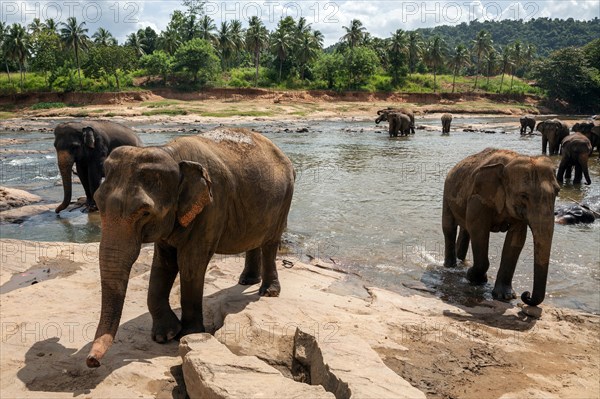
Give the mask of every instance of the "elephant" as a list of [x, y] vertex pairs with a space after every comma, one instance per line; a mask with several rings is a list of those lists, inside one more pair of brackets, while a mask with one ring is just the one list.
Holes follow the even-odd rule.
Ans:
[[401, 136], [408, 135], [410, 134], [410, 119], [407, 115], [400, 113], [387, 113], [386, 115], [389, 125], [389, 137], [398, 137], [399, 132]]
[[[160, 147], [119, 147], [105, 161], [106, 178], [94, 196], [100, 212], [102, 229], [99, 256], [102, 298], [101, 314], [93, 344], [86, 361], [88, 367], [98, 367], [101, 359], [112, 344], [119, 325], [130, 271], [139, 254], [142, 243], [155, 243], [148, 292], [148, 307], [153, 321], [151, 338], [161, 344], [179, 336], [204, 331], [202, 307], [204, 278], [209, 261], [214, 254], [237, 254], [245, 251], [245, 266], [239, 279], [241, 285], [261, 284], [259, 290], [261, 296], [279, 296], [280, 288], [276, 266], [276, 256], [291, 204], [296, 174], [289, 158], [267, 138], [260, 134], [243, 128], [218, 127], [199, 135], [177, 138]], [[180, 275], [181, 301], [181, 321], [169, 306], [169, 294], [178, 272]]]
[[527, 128], [531, 129], [529, 134], [533, 134], [534, 129], [536, 124], [536, 121], [534, 117], [530, 116], [522, 116], [520, 119], [520, 134], [524, 136], [527, 132]]
[[441, 117], [442, 124], [443, 130], [443, 134], [449, 134], [450, 132], [451, 120], [452, 122], [453, 117], [452, 115], [448, 113], [444, 113]]
[[555, 222], [562, 225], [581, 224], [588, 224], [593, 223], [596, 219], [594, 212], [590, 207], [584, 204], [582, 205], [577, 205], [575, 204], [573, 205], [557, 207], [554, 212], [555, 218]]
[[[560, 188], [554, 173], [552, 161], [546, 156], [530, 157], [511, 151], [488, 148], [462, 160], [448, 172], [444, 187], [442, 215], [442, 225], [445, 242], [445, 267], [457, 266], [457, 258], [464, 261], [471, 241], [474, 265], [467, 270], [467, 279], [474, 284], [486, 284], [487, 278], [486, 273], [489, 267], [488, 251], [490, 232], [507, 232], [496, 281], [492, 294], [495, 299], [508, 300], [517, 298], [511, 284], [518, 258], [525, 243], [528, 225], [532, 232], [534, 245], [534, 280], [533, 293], [525, 292], [521, 295], [522, 302], [535, 307], [544, 301], [554, 226], [554, 203]], [[457, 239], [457, 227], [460, 231]]]
[[97, 209], [93, 197], [104, 175], [103, 170], [104, 161], [111, 151], [120, 146], [141, 146], [141, 141], [133, 130], [123, 125], [109, 121], [96, 121], [86, 120], [61, 123], [54, 130], [54, 146], [56, 150], [58, 167], [61, 175], [64, 195], [62, 203], [54, 210], [58, 213], [67, 208], [70, 203], [72, 194], [72, 168], [75, 163], [78, 176], [86, 193], [86, 210], [93, 211]]
[[375, 121], [376, 124], [378, 124], [382, 121], [387, 121], [387, 115], [390, 113], [401, 113], [407, 115], [410, 119], [410, 133], [415, 135], [415, 121], [414, 112], [407, 108], [400, 108], [396, 109], [389, 106], [388, 108], [377, 111], [378, 118]]
[[588, 168], [588, 159], [592, 149], [591, 144], [587, 137], [580, 133], [574, 133], [564, 138], [561, 144], [561, 151], [562, 157], [557, 174], [557, 180], [562, 184], [564, 175], [567, 179], [571, 177], [571, 169], [575, 166], [575, 176], [572, 183], [576, 184], [581, 184], [582, 172], [586, 180], [586, 185], [590, 185], [591, 181]]
[[596, 126], [593, 122], [581, 122], [573, 125], [572, 130], [573, 132], [577, 132], [582, 134], [589, 139], [592, 149], [592, 153], [595, 147], [598, 152], [600, 157], [600, 125]]
[[550, 119], [538, 123], [536, 129], [542, 133], [542, 150], [543, 154], [546, 154], [546, 150], [548, 143], [550, 148], [549, 151], [550, 155], [555, 155], [559, 154], [560, 144], [565, 137], [569, 135], [569, 128], [567, 124], [557, 119]]

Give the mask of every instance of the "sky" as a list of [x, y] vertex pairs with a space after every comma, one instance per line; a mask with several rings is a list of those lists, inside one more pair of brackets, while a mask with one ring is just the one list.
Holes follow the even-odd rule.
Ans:
[[[212, 16], [218, 27], [223, 20], [239, 19], [245, 23], [251, 16], [258, 15], [270, 30], [276, 26], [280, 18], [290, 15], [297, 20], [301, 15], [315, 28], [324, 34], [326, 46], [336, 43], [344, 33], [343, 26], [349, 26], [351, 19], [359, 19], [373, 36], [388, 37], [398, 28], [405, 30], [442, 25], [454, 25], [475, 20], [528, 19], [541, 17], [588, 20], [600, 16], [600, 0], [519, 0], [473, 1], [463, 0], [449, 1], [445, 0], [433, 1], [428, 0], [345, 1], [297, 0], [293, 1], [259, 0], [220, 1], [206, 1], [205, 13]], [[89, 37], [100, 27], [107, 29], [122, 43], [128, 34], [150, 25], [157, 33], [165, 28], [174, 10], [179, 9], [184, 10], [181, 0], [98, 0], [94, 1], [80, 0], [0, 0], [0, 21], [11, 23], [17, 22], [27, 25], [36, 17], [44, 20], [50, 17], [63, 22], [70, 16], [75, 16], [79, 22], [85, 21]]]

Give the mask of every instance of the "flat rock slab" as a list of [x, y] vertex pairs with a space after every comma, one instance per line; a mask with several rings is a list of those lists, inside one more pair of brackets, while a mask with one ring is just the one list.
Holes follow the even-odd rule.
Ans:
[[234, 354], [226, 347], [209, 334], [193, 334], [185, 336], [181, 340], [179, 349], [183, 362], [183, 371], [188, 395], [193, 399], [198, 398], [206, 399], [245, 398], [336, 398], [333, 394], [326, 392], [322, 386], [316, 386], [300, 383], [285, 377], [277, 370], [254, 356], [238, 356]]
[[21, 207], [22, 206], [41, 201], [41, 197], [23, 190], [5, 187], [0, 186], [0, 211], [4, 211], [13, 208]]

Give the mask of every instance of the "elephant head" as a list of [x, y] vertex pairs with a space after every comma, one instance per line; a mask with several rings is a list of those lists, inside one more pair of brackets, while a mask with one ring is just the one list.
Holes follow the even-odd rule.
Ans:
[[565, 137], [569, 135], [569, 127], [563, 122], [557, 119], [550, 119], [538, 123], [536, 129], [542, 133], [542, 152], [546, 154], [547, 143], [551, 149], [549, 151], [551, 156], [559, 153], [560, 143]]
[[54, 132], [55, 138], [54, 144], [57, 154], [57, 159], [63, 187], [63, 202], [54, 210], [58, 213], [65, 209], [70, 203], [72, 195], [72, 170], [74, 163], [80, 160], [84, 157], [84, 134], [81, 129], [72, 124], [61, 124], [56, 127]]
[[379, 110], [378, 112], [377, 110], [378, 118], [376, 118], [375, 123], [378, 124], [383, 121], [387, 121], [388, 119], [388, 117], [389, 111], [383, 110]]
[[554, 226], [554, 209], [555, 199], [560, 189], [554, 173], [552, 161], [545, 157], [532, 157], [518, 156], [506, 164], [501, 163], [480, 167], [475, 176], [475, 186], [474, 193], [482, 198], [484, 203], [494, 207], [497, 214], [508, 214], [509, 220], [526, 222], [533, 234], [534, 250], [534, 284], [532, 293], [524, 292], [521, 297], [524, 303], [533, 306], [537, 306], [544, 300]]
[[98, 367], [100, 360], [112, 344], [119, 325], [131, 268], [139, 254], [142, 243], [155, 242], [170, 236], [176, 227], [187, 227], [212, 201], [211, 180], [205, 168], [196, 162], [186, 161], [177, 161], [166, 149], [156, 148], [118, 147], [104, 162], [106, 177], [105, 181], [94, 194], [101, 216], [102, 235], [100, 245], [99, 259], [102, 293], [102, 303], [100, 319], [94, 341], [87, 360], [88, 367]]

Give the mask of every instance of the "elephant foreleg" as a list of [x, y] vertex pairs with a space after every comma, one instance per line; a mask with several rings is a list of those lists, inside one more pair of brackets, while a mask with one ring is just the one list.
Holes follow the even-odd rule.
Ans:
[[88, 165], [78, 162], [77, 161], [76, 166], [77, 174], [84, 189], [86, 196], [86, 202], [88, 202], [92, 199], [93, 193], [91, 192], [89, 180]]
[[525, 242], [527, 231], [527, 224], [523, 224], [512, 227], [508, 230], [504, 243], [500, 265], [492, 294], [495, 299], [502, 300], [508, 300], [515, 299], [516, 295], [512, 287], [512, 281], [517, 262]]
[[244, 285], [251, 285], [259, 283], [261, 280], [261, 263], [262, 253], [261, 248], [257, 248], [246, 252], [245, 259], [245, 266], [243, 271], [240, 276], [239, 280], [239, 284]]
[[88, 208], [91, 212], [97, 210], [97, 208], [93, 197], [101, 182], [102, 176], [102, 171], [103, 167], [102, 164], [93, 164], [88, 167], [88, 180], [90, 192], [90, 196], [88, 196], [87, 201]]
[[466, 255], [468, 251], [470, 240], [470, 236], [467, 230], [466, 229], [461, 227], [457, 241], [457, 258], [463, 261], [466, 259]]
[[446, 204], [444, 204], [442, 218], [442, 226], [445, 242], [444, 267], [455, 267], [457, 263], [456, 249], [456, 245], [457, 225], [455, 220], [451, 213]]
[[178, 272], [177, 259], [177, 253], [175, 248], [163, 246], [157, 243], [154, 246], [155, 251], [151, 270], [147, 302], [149, 311], [152, 317], [153, 322], [152, 329], [152, 339], [157, 342], [162, 343], [168, 342], [177, 336], [181, 329], [181, 323], [171, 308], [169, 302], [169, 295]]
[[485, 221], [486, 207], [476, 198], [472, 198], [467, 205], [467, 214], [466, 216], [468, 229], [471, 240], [471, 245], [473, 256], [473, 266], [468, 269], [467, 273], [467, 277], [470, 282], [474, 284], [484, 284], [488, 281], [486, 273], [489, 268], [489, 259], [488, 255], [489, 247], [490, 228]]
[[259, 295], [273, 297], [279, 296], [281, 290], [276, 267], [276, 256], [279, 245], [279, 241], [276, 241], [265, 244], [261, 247], [262, 253], [262, 283], [259, 290]]
[[542, 153], [545, 154], [547, 153], [547, 149], [548, 143], [547, 137], [544, 135], [542, 135]]

